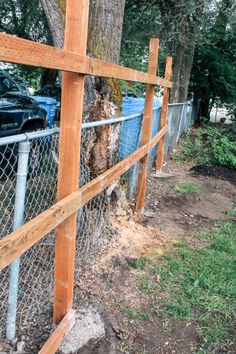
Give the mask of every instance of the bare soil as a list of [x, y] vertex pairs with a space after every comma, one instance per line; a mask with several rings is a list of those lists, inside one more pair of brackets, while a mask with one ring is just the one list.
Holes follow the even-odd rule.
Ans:
[[[218, 220], [236, 220], [229, 212], [236, 199], [236, 172], [228, 169], [206, 166], [197, 166], [170, 162], [165, 170], [176, 173], [174, 178], [163, 180], [152, 177], [148, 180], [148, 190], [144, 215], [138, 222], [134, 222], [131, 215], [114, 217], [113, 226], [117, 231], [106, 254], [86, 273], [77, 285], [76, 296], [80, 305], [86, 305], [91, 304], [99, 310], [106, 324], [106, 337], [103, 341], [96, 344], [92, 343], [78, 352], [80, 354], [116, 354], [121, 353], [134, 354], [171, 353], [188, 354], [195, 351], [198, 344], [197, 323], [171, 319], [167, 320], [152, 316], [145, 318], [145, 314], [151, 299], [139, 291], [139, 286], [144, 270], [130, 268], [130, 262], [143, 256], [151, 257], [153, 253], [162, 255], [173, 247], [173, 242], [182, 239], [197, 245], [200, 241], [194, 235], [196, 231], [209, 229]], [[179, 194], [173, 190], [173, 184], [196, 184], [202, 189], [200, 193]], [[127, 315], [127, 308], [136, 311], [137, 317]]]

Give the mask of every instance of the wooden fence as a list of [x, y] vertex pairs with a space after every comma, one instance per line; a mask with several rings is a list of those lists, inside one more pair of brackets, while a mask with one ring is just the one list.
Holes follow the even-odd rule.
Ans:
[[[58, 190], [57, 194], [58, 202], [54, 205], [4, 238], [0, 242], [0, 271], [54, 229], [56, 229], [53, 321], [59, 325], [40, 351], [40, 353], [55, 353], [63, 339], [73, 325], [75, 318], [73, 310], [73, 297], [76, 227], [76, 211], [115, 181], [138, 161], [141, 161], [137, 188], [136, 211], [139, 215], [143, 210], [145, 197], [148, 162], [148, 153], [158, 142], [157, 170], [162, 169], [163, 159], [164, 138], [167, 129], [166, 125], [169, 90], [172, 85], [170, 81], [172, 62], [172, 57], [166, 57], [165, 79], [156, 76], [158, 57], [159, 39], [151, 39], [149, 56], [148, 73], [145, 73], [86, 56], [89, 6], [89, 0], [67, 0], [64, 50], [0, 33], [0, 60], [7, 62], [60, 70], [62, 75], [61, 127], [60, 132], [59, 155]], [[146, 94], [142, 136], [142, 146], [126, 158], [84, 186], [79, 189], [79, 166], [84, 86], [85, 75], [89, 75], [113, 78], [144, 83], [146, 84]], [[152, 112], [155, 87], [157, 85], [164, 87], [164, 93], [161, 117], [160, 131], [151, 139]]]

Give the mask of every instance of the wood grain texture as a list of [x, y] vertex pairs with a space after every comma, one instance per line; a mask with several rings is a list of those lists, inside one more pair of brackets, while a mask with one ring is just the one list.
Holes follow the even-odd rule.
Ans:
[[[84, 89], [84, 75], [79, 75], [75, 73], [64, 72], [62, 76], [61, 120], [60, 125], [58, 181], [57, 197], [58, 201], [78, 190], [79, 181], [80, 152]], [[58, 226], [56, 233], [55, 255], [54, 292], [53, 319], [55, 323], [59, 323], [62, 319], [73, 306], [74, 275], [75, 257], [75, 246], [77, 230], [77, 214], [75, 213]], [[86, 54], [88, 27], [89, 1], [85, 0], [67, 0], [65, 35], [64, 45], [65, 49], [75, 53], [80, 53], [85, 56]]]
[[[164, 89], [163, 96], [162, 108], [161, 112], [160, 125], [160, 129], [165, 126], [166, 126], [167, 122], [168, 110], [169, 96], [170, 92], [169, 88], [165, 87]], [[160, 171], [162, 168], [164, 160], [164, 151], [165, 137], [163, 137], [159, 143], [157, 153], [156, 167], [156, 171]], [[172, 69], [172, 57], [168, 56], [166, 60], [165, 77], [166, 81], [171, 79]]]
[[64, 198], [45, 211], [34, 218], [7, 236], [0, 240], [0, 271], [8, 265], [15, 259], [21, 255], [65, 220], [77, 210], [114, 182], [131, 167], [138, 161], [144, 157], [160, 140], [166, 132], [167, 128], [165, 126], [148, 143], [142, 146], [133, 153], [110, 169], [105, 172], [101, 175], [85, 185], [77, 191]]
[[58, 326], [50, 336], [41, 349], [38, 353], [39, 354], [52, 354], [56, 353], [67, 334], [68, 334], [74, 325], [76, 321], [75, 310], [70, 310], [67, 314], [62, 320]]
[[[145, 103], [143, 119], [142, 134], [142, 140], [141, 144], [143, 145], [147, 143], [151, 138], [153, 108], [155, 89], [155, 85], [147, 84], [146, 89]], [[148, 169], [148, 156], [145, 156], [141, 161], [139, 171], [138, 179], [137, 183], [136, 204], [135, 209], [138, 214], [142, 213], [144, 206], [146, 191], [146, 184]], [[156, 75], [158, 61], [158, 57], [159, 39], [152, 38], [150, 41], [149, 55], [148, 68], [148, 73], [152, 75]]]
[[64, 71], [91, 75], [110, 78], [115, 78], [130, 81], [147, 83], [171, 88], [172, 84], [170, 81], [153, 75], [128, 68], [97, 59], [90, 58], [85, 55], [74, 53], [70, 50], [66, 49], [61, 49], [28, 40], [23, 39], [2, 33], [0, 33], [0, 61], [8, 62], [53, 69]]

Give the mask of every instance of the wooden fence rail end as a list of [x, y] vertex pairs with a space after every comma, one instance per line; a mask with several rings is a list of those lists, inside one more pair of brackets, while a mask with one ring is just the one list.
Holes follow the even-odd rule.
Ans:
[[71, 309], [62, 320], [54, 331], [50, 336], [41, 349], [38, 353], [39, 354], [54, 354], [59, 348], [64, 339], [70, 331], [74, 325], [76, 321], [76, 315], [75, 317], [76, 311], [72, 309]]

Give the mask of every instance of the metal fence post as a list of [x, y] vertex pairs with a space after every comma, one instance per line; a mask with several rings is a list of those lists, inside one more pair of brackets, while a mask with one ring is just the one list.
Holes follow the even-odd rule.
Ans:
[[178, 130], [175, 142], [175, 146], [177, 145], [179, 140], [180, 136], [182, 133], [181, 128], [182, 130], [182, 124], [185, 108], [185, 103], [186, 102], [182, 103], [181, 115], [180, 117]]
[[[145, 105], [144, 110], [143, 120], [141, 145], [143, 145], [150, 141], [151, 137], [152, 126], [153, 108], [155, 89], [155, 85], [149, 83], [146, 87]], [[146, 187], [148, 168], [148, 158], [149, 154], [147, 154], [140, 162], [139, 172], [138, 177], [137, 186], [136, 201], [135, 210], [138, 216], [142, 214], [144, 207], [146, 191]], [[158, 63], [158, 59], [159, 39], [157, 38], [151, 38], [150, 41], [149, 51], [148, 66], [148, 74], [156, 75], [157, 67]]]
[[[170, 89], [166, 87], [165, 86], [163, 96], [162, 107], [160, 123], [160, 129], [162, 129], [167, 123], [168, 108], [169, 98]], [[165, 134], [160, 141], [159, 141], [157, 153], [156, 168], [156, 173], [161, 172], [162, 170], [164, 159], [164, 152]], [[165, 77], [166, 81], [171, 79], [172, 69], [172, 57], [168, 56], [167, 56], [166, 60]]]
[[[17, 229], [19, 227], [23, 224], [24, 216], [25, 199], [27, 178], [28, 168], [28, 163], [30, 148], [30, 141], [19, 142], [19, 153], [17, 171], [16, 189], [14, 209], [13, 230]], [[16, 326], [17, 299], [18, 295], [19, 270], [20, 268], [20, 258], [18, 258], [10, 264], [10, 268], [9, 289], [8, 300], [7, 317], [7, 321], [6, 336], [8, 340], [12, 340], [15, 338]]]

